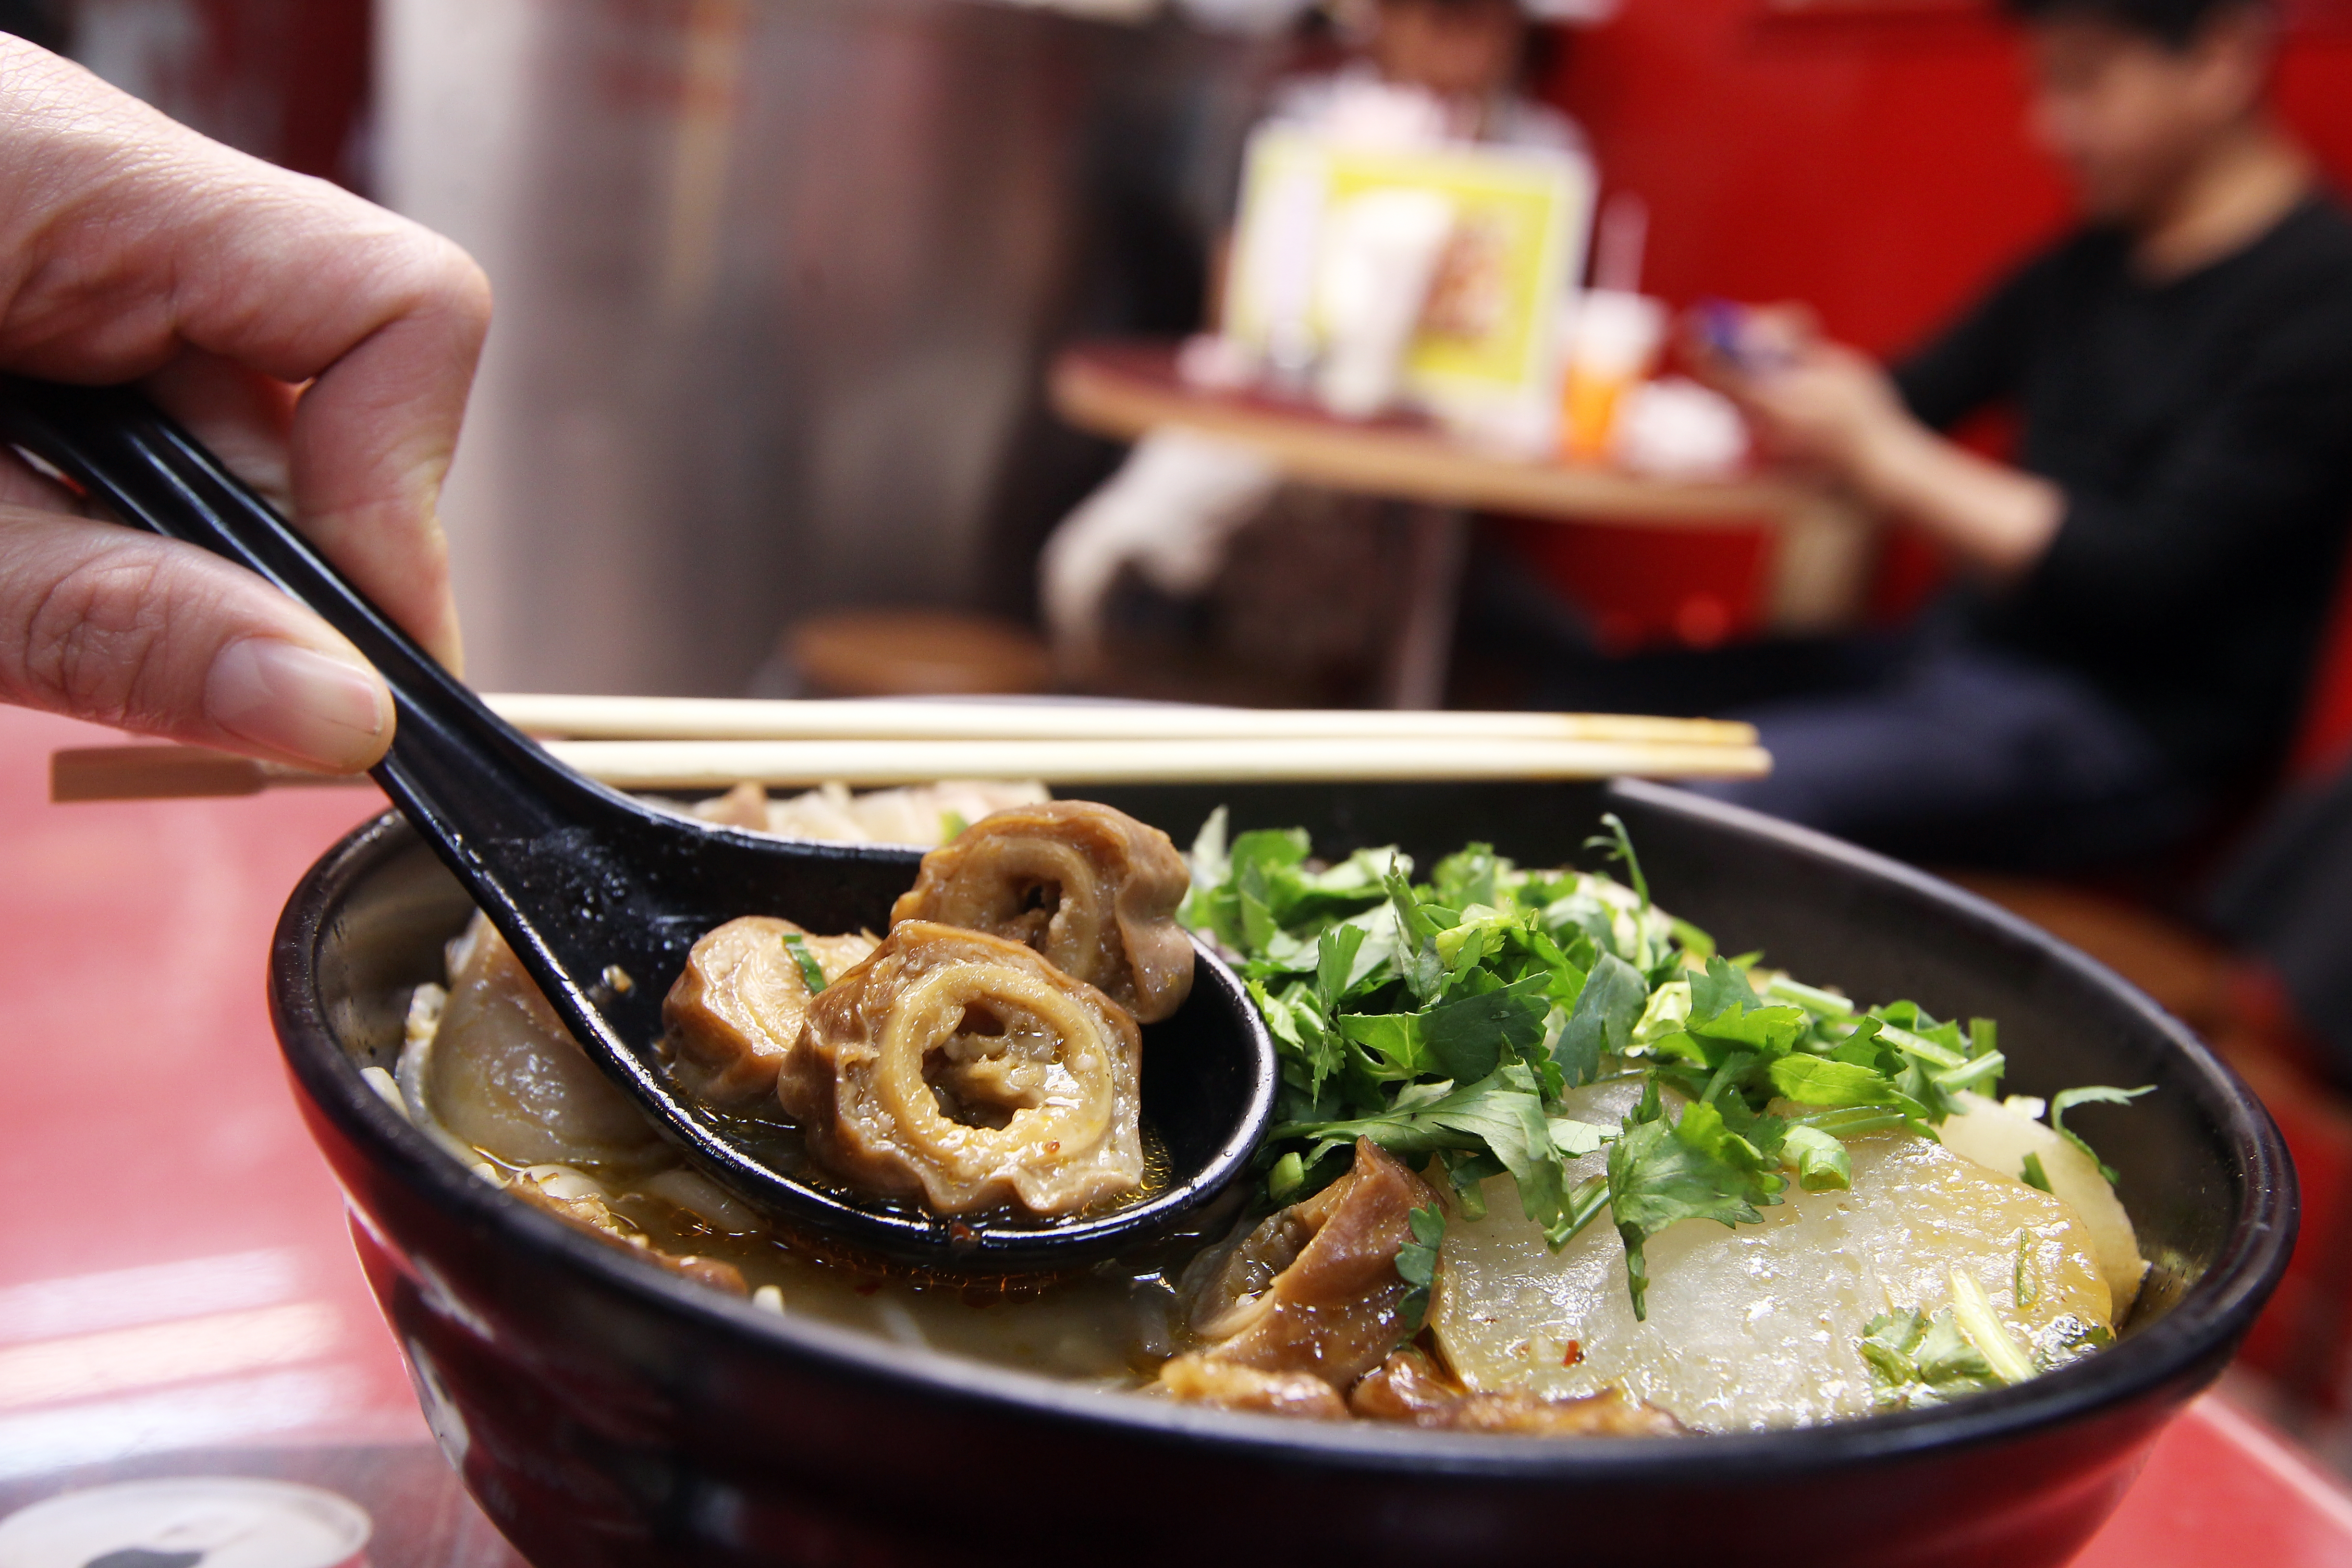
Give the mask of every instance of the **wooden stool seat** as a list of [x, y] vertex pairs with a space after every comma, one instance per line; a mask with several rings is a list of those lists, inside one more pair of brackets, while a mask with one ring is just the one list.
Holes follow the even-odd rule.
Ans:
[[1034, 694], [1053, 689], [1052, 664], [1045, 641], [1034, 631], [1010, 620], [950, 610], [899, 608], [835, 611], [805, 618], [785, 633], [785, 650], [813, 696], [872, 697], [941, 694]]

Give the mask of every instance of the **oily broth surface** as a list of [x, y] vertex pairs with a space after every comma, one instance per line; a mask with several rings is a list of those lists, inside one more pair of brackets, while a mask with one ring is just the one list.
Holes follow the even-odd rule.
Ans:
[[[1622, 1247], [1606, 1215], [1555, 1255], [1522, 1214], [1508, 1176], [1486, 1183], [1486, 1216], [1450, 1222], [1430, 1322], [1446, 1358], [1472, 1388], [1578, 1396], [1615, 1385], [1705, 1431], [1801, 1426], [1871, 1413], [1875, 1391], [1858, 1348], [1864, 1322], [1891, 1307], [1932, 1310], [1950, 1299], [1949, 1270], [1965, 1268], [2026, 1341], [2063, 1315], [2107, 1324], [2110, 1298], [2083, 1223], [2063, 1201], [1923, 1139], [1887, 1134], [1851, 1140], [1852, 1191], [1788, 1194], [1754, 1226], [1687, 1220], [1652, 1240], [1649, 1321], [1632, 1319]], [[555, 1154], [602, 1185], [614, 1211], [663, 1253], [722, 1259], [738, 1267], [757, 1299], [771, 1286], [783, 1309], [883, 1339], [1109, 1388], [1139, 1388], [1190, 1342], [1174, 1283], [1185, 1262], [1215, 1237], [1198, 1235], [1048, 1286], [946, 1285], [860, 1273], [790, 1247], [688, 1171], [588, 1143]], [[1565, 1110], [1580, 1121], [1613, 1127], [1639, 1095], [1634, 1084], [1617, 1081], [1574, 1092]], [[438, 1096], [465, 1075], [433, 1075], [433, 1118], [447, 1125]], [[1570, 1164], [1571, 1180], [1605, 1168], [1605, 1152]], [[2021, 1258], [2034, 1281], [2031, 1303], [2018, 1301]], [[526, 1180], [519, 1164], [488, 1156], [492, 1172]], [[577, 1052], [548, 1029], [540, 1048]], [[439, 1027], [424, 1043], [439, 1056]]]
[[[500, 1184], [541, 1181], [569, 1197], [584, 1176], [613, 1213], [636, 1228], [656, 1250], [675, 1258], [698, 1257], [734, 1264], [756, 1298], [770, 1286], [785, 1310], [870, 1332], [887, 1342], [959, 1353], [1062, 1378], [1124, 1387], [1144, 1384], [1179, 1348], [1175, 1271], [1212, 1237], [1181, 1237], [1149, 1252], [1051, 1283], [943, 1285], [846, 1268], [777, 1238], [752, 1211], [686, 1167], [585, 1061], [502, 944], [478, 949], [464, 938], [451, 946], [452, 993], [425, 986], [413, 997], [399, 1079], [405, 1110], [456, 1155]], [[762, 1116], [714, 1113], [764, 1160], [816, 1178], [789, 1122]], [[1164, 1144], [1147, 1124], [1141, 1187], [1102, 1207], [1146, 1199], [1164, 1188], [1170, 1173]], [[614, 1138], [607, 1123], [617, 1110], [636, 1136]], [[535, 1099], [512, 1093], [516, 1081], [545, 1088]]]
[[1176, 1266], [1108, 1264], [1075, 1278], [1046, 1285], [1003, 1288], [986, 1282], [961, 1287], [870, 1275], [826, 1262], [762, 1234], [723, 1235], [662, 1197], [624, 1186], [613, 1207], [641, 1228], [659, 1251], [719, 1258], [737, 1265], [751, 1289], [775, 1286], [787, 1311], [871, 1333], [891, 1342], [961, 1354], [1061, 1378], [1122, 1387], [1140, 1387], [1177, 1349], [1180, 1318], [1172, 1279]]

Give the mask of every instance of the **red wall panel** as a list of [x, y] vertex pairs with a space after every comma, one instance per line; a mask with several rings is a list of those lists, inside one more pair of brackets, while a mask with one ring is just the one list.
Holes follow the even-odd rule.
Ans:
[[[1847, 17], [1776, 14], [1761, 0], [1630, 0], [1615, 22], [1576, 37], [1547, 87], [1549, 96], [1583, 121], [1597, 145], [1607, 186], [1638, 192], [1653, 208], [1649, 287], [1676, 301], [1709, 293], [1748, 299], [1802, 298], [1815, 304], [1833, 331], [1867, 347], [1894, 351], [1927, 330], [2013, 258], [2067, 221], [2066, 188], [2023, 128], [2023, 67], [2011, 29], [1989, 13]], [[2352, 183], [2352, 34], [2333, 28], [2295, 38], [2282, 70], [2281, 99], [2289, 118], [2345, 183]]]
[[[1546, 96], [1581, 121], [1594, 141], [1607, 189], [1637, 192], [1652, 208], [1647, 289], [1680, 304], [1704, 295], [1809, 301], [1836, 336], [1886, 354], [1916, 342], [2028, 249], [2068, 223], [2068, 193], [2056, 169], [2033, 147], [2024, 123], [2024, 64], [2012, 29], [1990, 10], [1927, 9], [1911, 15], [1787, 15], [1761, 0], [1629, 0], [1615, 21], [1572, 37], [1545, 87]], [[1650, 573], [1621, 561], [1615, 582], [1580, 573], [1561, 585], [1619, 626], [1633, 607], [1651, 637], [1675, 641], [1674, 616], [1654, 612], [1668, 554], [1695, 594], [1737, 604], [1756, 580], [1754, 545], [1721, 538], [1665, 547]], [[2292, 42], [2282, 70], [2281, 102], [2342, 184], [2352, 187], [2352, 32], [2340, 26], [2308, 29]], [[1891, 558], [1878, 603], [1883, 611], [1916, 602], [1924, 581], [1916, 549]], [[1553, 577], [1562, 579], [1569, 552], [1550, 551]], [[1752, 626], [1752, 603], [1734, 621]]]

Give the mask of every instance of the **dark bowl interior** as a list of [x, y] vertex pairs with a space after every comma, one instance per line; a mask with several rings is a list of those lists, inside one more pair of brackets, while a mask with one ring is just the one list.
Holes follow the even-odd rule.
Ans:
[[314, 868], [289, 902], [272, 958], [275, 1021], [315, 1134], [352, 1195], [355, 1239], [444, 1446], [490, 1516], [540, 1564], [1197, 1561], [1213, 1552], [1423, 1563], [1432, 1561], [2044, 1564], [2064, 1562], [2115, 1506], [2164, 1421], [2218, 1373], [2284, 1268], [2294, 1226], [2294, 1184], [2274, 1127], [2242, 1085], [2173, 1019], [2098, 965], [1968, 894], [1849, 847], [1655, 785], [1131, 788], [1085, 792], [1187, 838], [1217, 803], [1232, 805], [1236, 827], [1307, 825], [1323, 854], [1396, 841], [1423, 863], [1475, 837], [1530, 865], [1574, 862], [1602, 809], [1625, 816], [1660, 904], [1804, 976], [1875, 1000], [1908, 995], [1939, 1016], [1998, 1017], [2017, 1093], [2088, 1083], [2158, 1086], [2131, 1109], [2084, 1108], [2080, 1127], [2124, 1176], [2120, 1189], [2153, 1270], [2117, 1347], [2029, 1384], [1942, 1408], [1775, 1434], [1672, 1440], [1534, 1441], [1244, 1416], [1086, 1389], [761, 1311], [601, 1247], [469, 1178], [373, 1095], [357, 1068], [394, 1055], [407, 988], [439, 976], [441, 945], [467, 912], [455, 882], [394, 818], [363, 827]]

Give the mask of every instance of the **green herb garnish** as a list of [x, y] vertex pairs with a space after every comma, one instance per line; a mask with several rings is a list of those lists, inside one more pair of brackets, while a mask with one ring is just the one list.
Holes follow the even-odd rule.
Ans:
[[786, 932], [782, 938], [784, 947], [796, 963], [804, 984], [810, 995], [814, 996], [823, 991], [828, 983], [821, 966], [807, 947], [800, 932]]
[[[1588, 846], [1623, 868], [1630, 886], [1597, 871], [1523, 869], [1486, 844], [1471, 844], [1415, 882], [1412, 860], [1392, 847], [1359, 850], [1337, 865], [1318, 867], [1303, 829], [1230, 833], [1221, 807], [1196, 839], [1184, 923], [1212, 935], [1234, 959], [1276, 1043], [1283, 1080], [1276, 1126], [1262, 1156], [1271, 1199], [1286, 1203], [1333, 1178], [1342, 1152], [1362, 1136], [1442, 1175], [1465, 1219], [1483, 1217], [1486, 1180], [1510, 1174], [1523, 1212], [1558, 1249], [1607, 1211], [1623, 1243], [1636, 1315], [1646, 1312], [1646, 1242], [1683, 1219], [1752, 1224], [1788, 1190], [1844, 1190], [1853, 1177], [1844, 1139], [1900, 1129], [1932, 1138], [1964, 1090], [1997, 1097], [2006, 1062], [1990, 1020], [1939, 1021], [1908, 1000], [1873, 1007], [1755, 967], [1759, 954], [1725, 958], [1708, 934], [1656, 909], [1625, 826], [1612, 815]], [[1987, 1361], [1949, 1353], [1932, 1320], [1921, 1319], [1907, 1348], [1882, 1335], [1885, 1355], [1906, 1357], [1931, 1394]], [[1640, 1082], [1642, 1100], [1613, 1127], [1592, 1126], [1562, 1103], [1567, 1091], [1619, 1077]], [[2088, 1100], [2130, 1099], [2126, 1091], [2095, 1088], [2057, 1097], [2052, 1110]]]
[[2096, 1102], [2124, 1104], [2153, 1091], [2155, 1085], [2127, 1090], [2104, 1086], [2087, 1086], [2061, 1091], [2051, 1099], [2049, 1109], [2049, 1120], [2051, 1128], [2095, 1163], [2105, 1180], [2112, 1186], [2118, 1181], [2117, 1173], [2105, 1163], [2086, 1142], [2063, 1125], [2063, 1112], [2078, 1104]]
[[1400, 1247], [1394, 1265], [1399, 1277], [1412, 1288], [1399, 1304], [1405, 1324], [1405, 1340], [1418, 1333], [1424, 1323], [1445, 1225], [1444, 1214], [1434, 1204], [1412, 1211], [1408, 1218], [1413, 1239]]

